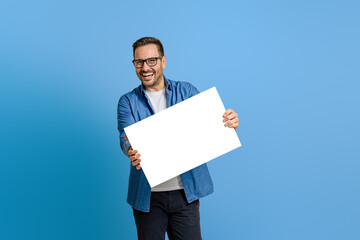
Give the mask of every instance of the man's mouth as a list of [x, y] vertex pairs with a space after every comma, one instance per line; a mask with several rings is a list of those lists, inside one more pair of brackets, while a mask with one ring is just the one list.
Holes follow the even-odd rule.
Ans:
[[143, 73], [142, 72], [141, 77], [142, 75], [145, 80], [150, 80], [153, 76], [153, 72], [148, 72], [150, 73]]

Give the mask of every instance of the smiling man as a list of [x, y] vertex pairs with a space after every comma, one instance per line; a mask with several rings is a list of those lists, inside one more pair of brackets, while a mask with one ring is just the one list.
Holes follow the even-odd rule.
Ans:
[[[141, 155], [136, 149], [132, 149], [125, 133], [124, 128], [195, 95], [200, 92], [194, 86], [187, 82], [172, 81], [163, 75], [163, 70], [167, 64], [162, 43], [158, 39], [151, 37], [145, 37], [136, 41], [133, 45], [134, 65], [136, 73], [142, 84], [121, 97], [118, 104], [118, 127], [120, 134], [121, 148], [131, 161], [127, 202], [132, 206], [139, 240], [164, 240], [167, 231], [169, 239], [197, 240], [201, 239], [199, 204], [199, 199], [213, 193], [213, 185], [206, 163], [152, 188], [151, 189], [141, 168]], [[237, 129], [239, 120], [236, 113], [229, 108], [223, 115], [224, 126]], [[162, 150], [160, 145], [158, 149], [160, 155]]]

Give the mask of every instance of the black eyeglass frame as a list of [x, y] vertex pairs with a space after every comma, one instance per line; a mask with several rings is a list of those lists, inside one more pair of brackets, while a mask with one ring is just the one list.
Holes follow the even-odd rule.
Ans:
[[[144, 60], [140, 59], [136, 59], [132, 60], [132, 62], [136, 68], [142, 68], [144, 66], [144, 62], [146, 62], [146, 63], [149, 67], [153, 67], [157, 65], [157, 59], [162, 59], [162, 56], [158, 57], [154, 57], [148, 58]], [[150, 60], [151, 59], [156, 59], [156, 63], [154, 65], [150, 65], [148, 62], [148, 60]], [[135, 61], [141, 61], [142, 63], [140, 67], [136, 67], [135, 65]]]

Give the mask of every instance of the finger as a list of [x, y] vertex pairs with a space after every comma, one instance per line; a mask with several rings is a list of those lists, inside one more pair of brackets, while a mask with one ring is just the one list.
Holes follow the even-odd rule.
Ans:
[[236, 116], [234, 116], [234, 117], [226, 121], [225, 125], [227, 125], [227, 126], [234, 123], [239, 122], [239, 118]]
[[234, 112], [231, 112], [230, 114], [223, 118], [225, 119], [223, 121], [225, 122], [233, 119], [238, 117], [238, 114]]
[[129, 157], [130, 161], [134, 161], [138, 159], [140, 156], [140, 154], [136, 153], [138, 154], [132, 155]]
[[230, 128], [236, 128], [239, 126], [239, 122], [238, 119], [233, 119], [233, 120], [226, 122], [228, 123], [224, 124]]
[[133, 150], [132, 148], [130, 149], [129, 149], [128, 153], [130, 156], [135, 154], [139, 152], [137, 150]]
[[141, 169], [141, 165], [139, 163], [136, 167], [137, 170], [140, 170]]
[[234, 111], [233, 109], [228, 109], [228, 111], [227, 109], [223, 115], [223, 117], [225, 117], [231, 113], [231, 112], [235, 112]]
[[128, 140], [128, 139], [127, 135], [124, 135], [125, 140], [129, 141]]
[[132, 162], [138, 159], [141, 155], [138, 153], [129, 157], [130, 161], [132, 161]]
[[132, 162], [133, 167], [134, 166], [137, 166], [141, 161], [141, 159], [138, 159]]

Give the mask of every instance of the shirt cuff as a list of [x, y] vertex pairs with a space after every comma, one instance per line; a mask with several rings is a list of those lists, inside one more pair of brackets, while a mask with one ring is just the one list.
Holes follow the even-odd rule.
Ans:
[[125, 141], [122, 146], [123, 151], [126, 156], [129, 157], [128, 152], [128, 151], [131, 146], [129, 141]]

